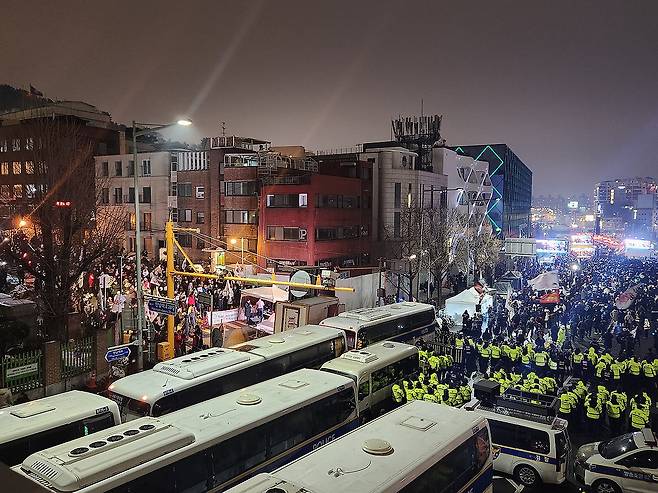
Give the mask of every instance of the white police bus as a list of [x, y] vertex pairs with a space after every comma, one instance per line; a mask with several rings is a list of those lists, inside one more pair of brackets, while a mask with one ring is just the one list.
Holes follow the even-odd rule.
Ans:
[[111, 427], [120, 423], [120, 417], [118, 407], [114, 401], [92, 393], [80, 391], [69, 391], [63, 393], [0, 409], [0, 462], [10, 466], [19, 464], [32, 453], [55, 445]]
[[392, 386], [396, 383], [419, 371], [419, 364], [418, 347], [408, 344], [389, 341], [383, 341], [366, 347], [365, 349], [348, 351], [337, 358], [331, 360], [322, 365], [321, 369], [351, 378], [357, 386], [359, 413], [363, 421], [394, 408], [394, 401], [392, 397]]
[[539, 394], [530, 394], [532, 401], [523, 397], [529, 394], [508, 389], [503, 396], [497, 398], [495, 403], [472, 401], [463, 408], [474, 412], [488, 420], [494, 452], [494, 469], [498, 472], [514, 476], [517, 481], [525, 486], [532, 487], [541, 483], [554, 484], [562, 484], [567, 478], [571, 446], [567, 431], [568, 421], [555, 417], [548, 409], [553, 407], [541, 403], [543, 398], [555, 400], [555, 396], [543, 396]]
[[355, 428], [357, 424], [356, 390], [352, 379], [312, 369], [303, 369], [224, 395], [158, 418], [145, 417], [32, 454], [13, 470], [31, 479], [52, 491], [84, 493], [98, 492], [131, 493], [157, 492], [164, 493], [222, 491], [255, 474], [270, 471], [330, 441]]
[[391, 340], [413, 344], [433, 333], [436, 326], [436, 320], [435, 311], [432, 305], [414, 302], [403, 302], [372, 308], [363, 308], [344, 312], [334, 317], [330, 317], [321, 321], [319, 325], [334, 327], [345, 331], [347, 338], [348, 349], [361, 349], [378, 341]]
[[110, 397], [118, 403], [123, 420], [127, 421], [143, 416], [160, 416], [255, 383], [302, 368], [319, 368], [323, 363], [340, 355], [345, 349], [345, 335], [341, 330], [313, 325], [306, 325], [286, 332], [257, 339], [229, 348], [213, 348], [193, 353], [156, 364], [152, 369], [119, 379], [109, 386]]
[[269, 474], [261, 474], [231, 489], [227, 493], [338, 493], [387, 493], [466, 492], [479, 493], [492, 491], [493, 471], [489, 435], [486, 420], [472, 413], [442, 405], [423, 401], [412, 401], [303, 457]]

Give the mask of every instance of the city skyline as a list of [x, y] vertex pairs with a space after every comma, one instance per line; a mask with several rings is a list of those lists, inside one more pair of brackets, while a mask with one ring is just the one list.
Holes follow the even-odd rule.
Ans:
[[342, 147], [390, 138], [390, 119], [400, 114], [421, 114], [421, 99], [426, 114], [443, 113], [443, 134], [449, 146], [497, 142], [509, 144], [534, 172], [534, 194], [590, 192], [597, 181], [623, 176], [650, 176], [657, 165], [651, 147], [658, 129], [658, 99], [652, 87], [658, 70], [651, 62], [658, 40], [650, 25], [658, 10], [654, 2], [636, 2], [620, 11], [610, 2], [551, 3], [545, 6], [508, 2], [494, 5], [442, 7], [433, 3], [413, 2], [403, 6], [379, 2], [315, 4], [287, 1], [240, 3], [195, 2], [193, 10], [182, 16], [173, 2], [129, 4], [120, 4], [87, 6], [79, 1], [44, 4], [8, 1], [5, 11], [7, 26], [0, 35], [5, 50], [3, 82], [26, 88], [31, 84], [51, 98], [84, 100], [111, 113], [115, 121], [127, 123], [131, 120], [165, 122], [184, 115], [195, 119], [194, 134], [188, 141], [221, 134], [221, 122], [226, 122], [226, 133], [266, 138], [276, 144], [304, 145], [311, 150]]

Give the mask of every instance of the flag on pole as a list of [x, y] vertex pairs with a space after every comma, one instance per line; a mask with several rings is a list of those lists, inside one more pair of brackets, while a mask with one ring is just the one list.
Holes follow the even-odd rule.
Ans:
[[30, 94], [33, 96], [43, 97], [43, 93], [35, 88], [34, 86], [30, 84]]

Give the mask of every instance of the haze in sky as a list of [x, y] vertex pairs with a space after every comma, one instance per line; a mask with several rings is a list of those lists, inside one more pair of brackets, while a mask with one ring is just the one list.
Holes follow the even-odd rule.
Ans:
[[96, 2], [65, 0], [56, 1], [4, 0], [0, 38], [1, 81], [26, 88], [31, 84], [51, 98], [83, 100], [111, 113], [115, 121], [169, 122], [185, 114], [194, 120], [194, 134], [172, 135], [193, 142], [204, 136], [221, 135], [221, 122], [225, 122], [227, 133], [268, 139], [277, 144], [305, 145], [309, 150], [346, 147], [367, 141], [390, 139], [390, 118], [402, 114], [419, 114], [422, 98], [425, 114], [444, 114], [443, 134], [449, 145], [507, 142], [533, 171], [534, 194], [590, 192], [597, 180], [622, 176], [658, 175], [658, 159], [654, 150], [658, 137], [658, 35], [658, 1], [554, 0], [547, 2], [509, 1], [472, 1], [468, 2], [363, 0], [342, 1], [283, 0], [269, 1], [165, 0]]

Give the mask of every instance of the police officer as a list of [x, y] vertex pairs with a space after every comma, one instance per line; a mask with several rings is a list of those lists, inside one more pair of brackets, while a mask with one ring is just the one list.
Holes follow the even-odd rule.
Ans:
[[559, 416], [566, 420], [570, 420], [572, 409], [573, 411], [572, 401], [571, 397], [566, 392], [560, 395], [560, 399]]
[[435, 390], [434, 387], [430, 386], [429, 385], [428, 389], [423, 398], [423, 400], [436, 403], [438, 402], [437, 398], [435, 394]]
[[640, 407], [636, 407], [631, 410], [629, 416], [630, 426], [633, 431], [639, 431], [648, 426], [649, 422], [649, 413]]
[[584, 357], [583, 353], [578, 347], [574, 352], [572, 356], [572, 375], [576, 378], [582, 378], [582, 364]]
[[405, 401], [405, 392], [403, 391], [403, 387], [401, 386], [399, 382], [395, 383], [392, 387], [392, 392], [395, 403], [400, 405], [404, 403]]
[[593, 394], [589, 394], [586, 398], [584, 403], [585, 409], [586, 423], [586, 427], [589, 432], [592, 432], [599, 425], [602, 411], [602, 406], [600, 401], [597, 395]]
[[610, 430], [613, 437], [620, 435], [622, 432], [622, 414], [624, 409], [622, 405], [618, 400], [617, 394], [613, 392], [611, 396], [606, 405], [606, 409], [609, 423]]
[[489, 358], [491, 354], [491, 350], [490, 350], [488, 341], [483, 343], [478, 346], [479, 352], [479, 372], [483, 374], [487, 372], [489, 364]]

